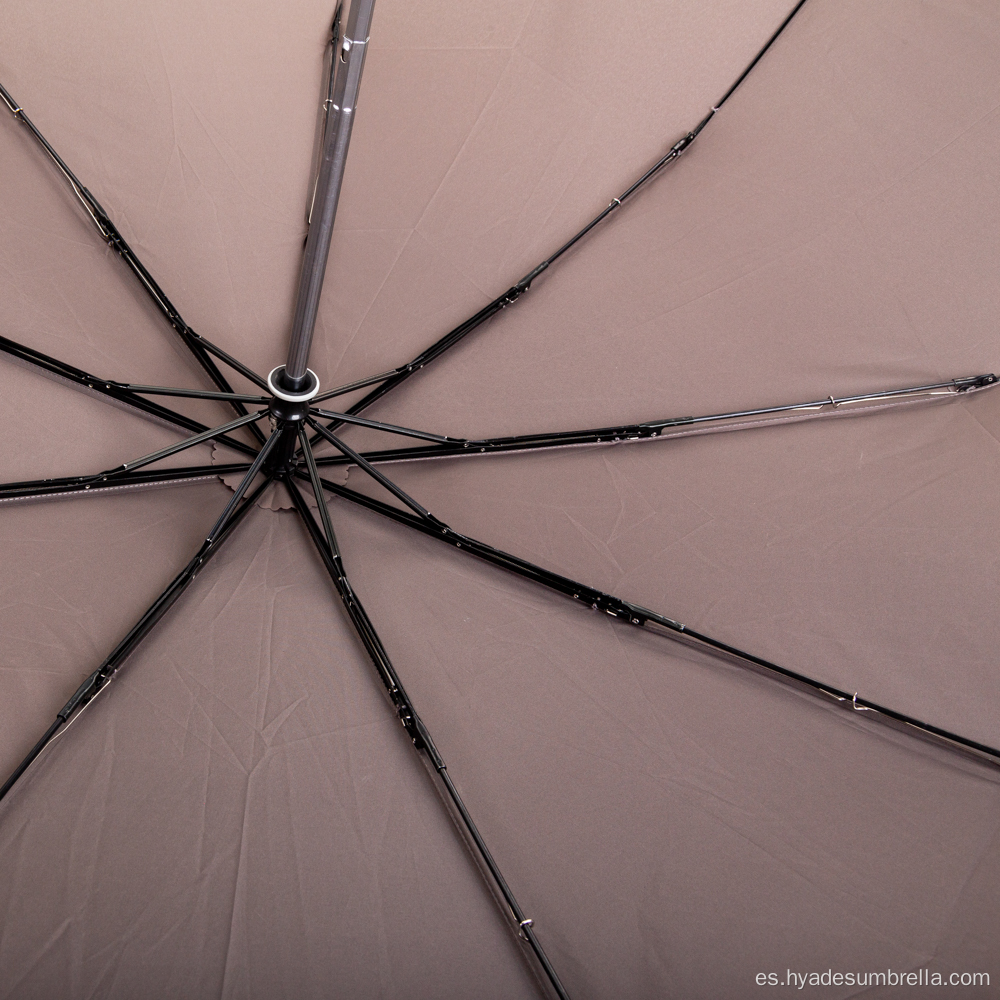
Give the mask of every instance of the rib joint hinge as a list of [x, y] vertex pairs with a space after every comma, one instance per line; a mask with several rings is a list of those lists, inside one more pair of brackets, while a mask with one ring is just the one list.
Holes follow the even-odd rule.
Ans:
[[689, 132], [680, 140], [672, 146], [670, 152], [677, 156], [684, 152], [693, 142], [696, 137], [693, 132]]
[[22, 108], [0, 87], [0, 99], [15, 116], [22, 114]]

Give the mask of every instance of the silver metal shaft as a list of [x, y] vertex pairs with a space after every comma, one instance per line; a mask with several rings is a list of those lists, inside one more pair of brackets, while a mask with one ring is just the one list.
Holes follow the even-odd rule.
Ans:
[[339, 50], [332, 55], [337, 65], [330, 119], [325, 134], [312, 217], [305, 248], [288, 356], [282, 379], [284, 387], [291, 391], [301, 391], [306, 385], [308, 360], [342, 183], [364, 63], [375, 0], [353, 0]]

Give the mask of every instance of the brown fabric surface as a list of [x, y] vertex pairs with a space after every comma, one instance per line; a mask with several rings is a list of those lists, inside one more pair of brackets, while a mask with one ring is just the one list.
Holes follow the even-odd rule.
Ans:
[[[716, 657], [615, 622], [339, 500], [330, 504], [349, 572], [472, 812], [573, 997], [749, 997], [759, 971], [989, 971], [997, 996], [998, 773], [798, 694]], [[539, 994], [525, 962], [390, 708], [286, 497], [269, 493], [105, 691], [0, 805], [0, 997], [519, 997]], [[368, 413], [442, 434], [490, 436], [616, 424], [888, 389], [1000, 369], [995, 333], [1000, 14], [987, 0], [902, 4], [812, 0], [686, 154], [531, 286], [521, 299]], [[997, 499], [1000, 392], [955, 401], [646, 444], [388, 465], [383, 470], [453, 527], [830, 684], [997, 747]], [[640, 3], [378, 3], [311, 366], [326, 388], [403, 363], [533, 268], [702, 118], [789, 10], [788, 0]], [[262, 373], [283, 360], [304, 234], [329, 5], [11, 2], [0, 11], [0, 79], [99, 200], [190, 324]], [[0, 764], [7, 775], [80, 683], [191, 556], [233, 493], [211, 483], [0, 507], [3, 544]], [[106, 378], [192, 386], [208, 382], [14, 118], [0, 108], [0, 333]], [[173, 442], [177, 432], [0, 360], [3, 481], [96, 472]], [[169, 402], [209, 425], [230, 419], [219, 403]], [[207, 446], [170, 458], [171, 466], [239, 460]], [[397, 446], [399, 440], [347, 429], [354, 446]], [[384, 497], [357, 468], [347, 485]]]
[[5, 995], [306, 997], [383, 995], [532, 996], [528, 975], [471, 860], [456, 838], [428, 780], [357, 651], [349, 628], [331, 608], [329, 589], [294, 516], [256, 510], [112, 684], [56, 743], [4, 805], [3, 854], [7, 860], [2, 902], [4, 933], [0, 957]]

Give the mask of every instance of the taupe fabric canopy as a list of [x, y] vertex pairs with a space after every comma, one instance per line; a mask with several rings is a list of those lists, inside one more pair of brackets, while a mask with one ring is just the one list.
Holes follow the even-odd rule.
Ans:
[[[747, 665], [600, 613], [334, 496], [329, 505], [349, 575], [487, 842], [573, 998], [756, 996], [759, 972], [988, 972], [999, 996], [1000, 792], [996, 767], [748, 669]], [[0, 997], [537, 997], [533, 972], [386, 700], [283, 485], [273, 485], [91, 708], [53, 741], [0, 805]], [[366, 411], [366, 416], [440, 434], [484, 438], [608, 426], [866, 394], [1000, 371], [996, 234], [1000, 228], [1000, 10], [986, 0], [922, 3], [810, 0], [688, 150], [484, 326]], [[988, 747], [998, 747], [1000, 393], [987, 390], [816, 411], [817, 419], [623, 444], [382, 464], [382, 471], [454, 529], [842, 691]], [[311, 366], [326, 389], [403, 364], [531, 270], [702, 119], [790, 11], [789, 0], [562, 4], [552, 0], [415, 4], [378, 0]], [[305, 233], [331, 4], [8, 1], [0, 12], [0, 79], [102, 205], [189, 324], [259, 373], [284, 360]], [[3, 544], [0, 772], [10, 774], [65, 702], [199, 548], [234, 492], [216, 475], [180, 485], [0, 505]], [[213, 388], [19, 122], [0, 114], [0, 334], [105, 379]], [[179, 431], [2, 358], [3, 482], [89, 474], [177, 442]], [[169, 457], [164, 467], [242, 462], [246, 457], [218, 442]], [[328, 478], [373, 498], [392, 500], [356, 466], [328, 465]], [[234, 417], [215, 401], [165, 401], [209, 427]], [[401, 437], [344, 428], [359, 451], [408, 446]], [[830, 997], [898, 995], [900, 990], [841, 986]]]

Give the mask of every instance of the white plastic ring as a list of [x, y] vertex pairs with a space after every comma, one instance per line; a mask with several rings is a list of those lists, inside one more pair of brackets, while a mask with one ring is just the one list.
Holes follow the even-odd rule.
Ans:
[[319, 392], [319, 379], [311, 369], [307, 369], [307, 374], [311, 375], [314, 382], [313, 387], [306, 392], [298, 393], [290, 393], [278, 388], [274, 381], [274, 376], [285, 367], [281, 365], [272, 369], [267, 378], [267, 385], [274, 396], [287, 402], [307, 402], [315, 397]]

